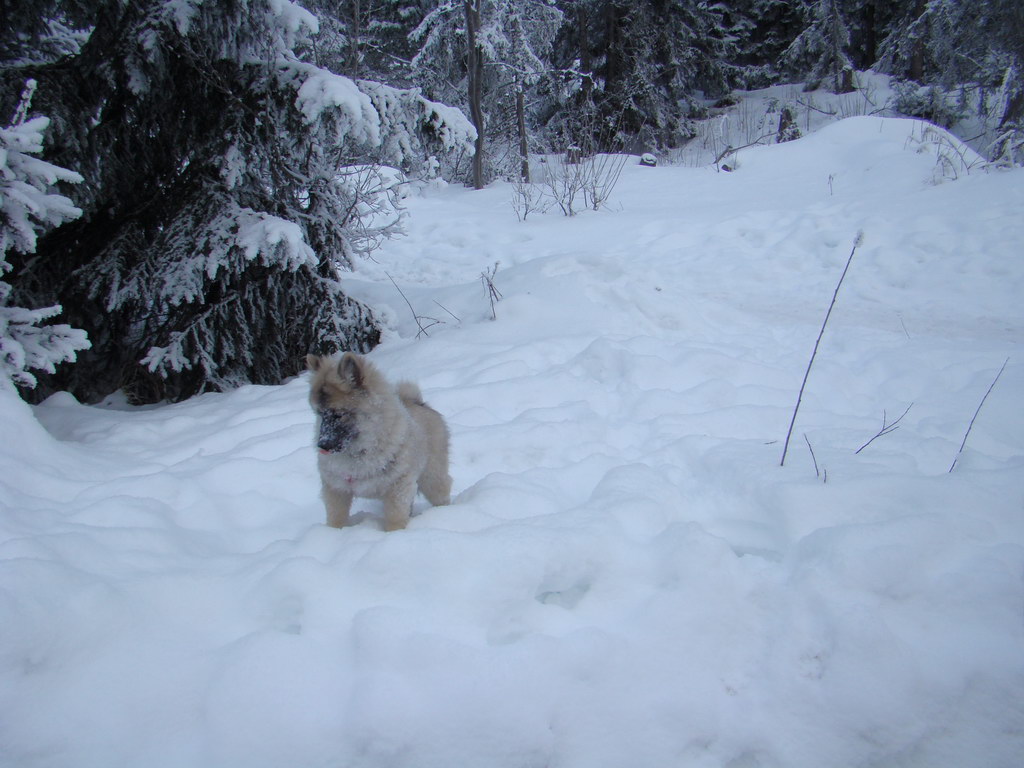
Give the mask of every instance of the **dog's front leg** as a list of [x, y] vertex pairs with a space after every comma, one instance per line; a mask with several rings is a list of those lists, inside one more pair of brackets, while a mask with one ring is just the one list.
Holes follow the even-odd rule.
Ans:
[[392, 487], [383, 499], [384, 509], [384, 527], [387, 532], [406, 528], [409, 519], [416, 491], [415, 480], [409, 479]]
[[347, 525], [353, 497], [353, 493], [339, 490], [327, 485], [322, 485], [322, 495], [327, 513], [327, 526], [341, 528]]

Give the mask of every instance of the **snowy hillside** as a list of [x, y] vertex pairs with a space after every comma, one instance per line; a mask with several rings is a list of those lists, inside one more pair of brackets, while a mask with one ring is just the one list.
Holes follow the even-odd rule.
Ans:
[[[33, 409], [5, 393], [0, 404], [0, 766], [527, 768], [848, 768], [852, 766], [1018, 766], [1024, 742], [1024, 170], [986, 172], [917, 122], [857, 116], [789, 144], [743, 150], [735, 170], [627, 164], [608, 209], [567, 218], [554, 211], [516, 221], [509, 187], [432, 189], [409, 199], [408, 237], [391, 242], [346, 281], [346, 290], [370, 303], [387, 323], [386, 341], [370, 356], [391, 378], [413, 378], [451, 424], [455, 501], [433, 509], [420, 499], [408, 530], [382, 533], [379, 502], [356, 500], [356, 526], [339, 531], [323, 527], [305, 378], [155, 408], [86, 407], [60, 395]], [[864, 231], [809, 376], [785, 466], [778, 466], [798, 390], [833, 290], [859, 231]], [[478, 275], [498, 262], [496, 321]], [[1007, 357], [952, 472], [968, 424]], [[897, 429], [860, 448], [905, 411]], [[407, 298], [430, 334], [420, 336]]]

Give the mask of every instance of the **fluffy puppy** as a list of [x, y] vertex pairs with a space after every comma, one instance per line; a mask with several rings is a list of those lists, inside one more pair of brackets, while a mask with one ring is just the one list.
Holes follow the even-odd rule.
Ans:
[[448, 472], [449, 433], [443, 417], [424, 403], [418, 386], [410, 381], [391, 385], [374, 365], [359, 355], [346, 353], [339, 357], [307, 356], [307, 365], [311, 373], [310, 404], [317, 415], [316, 432], [319, 471], [329, 527], [342, 527], [347, 524], [352, 501], [355, 496], [382, 500], [384, 505], [384, 527], [388, 531], [405, 528], [418, 489], [434, 506], [450, 504], [451, 479]]

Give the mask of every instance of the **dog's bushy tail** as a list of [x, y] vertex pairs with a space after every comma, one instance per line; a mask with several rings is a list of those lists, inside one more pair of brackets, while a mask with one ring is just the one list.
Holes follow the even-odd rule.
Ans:
[[407, 381], [401, 381], [396, 385], [397, 394], [404, 403], [408, 405], [415, 405], [424, 406], [426, 405], [423, 399], [420, 388], [416, 383]]

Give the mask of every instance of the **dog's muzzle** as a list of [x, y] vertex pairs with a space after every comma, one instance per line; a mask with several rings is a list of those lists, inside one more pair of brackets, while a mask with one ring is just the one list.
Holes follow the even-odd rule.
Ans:
[[317, 447], [321, 453], [332, 453], [344, 450], [359, 435], [354, 415], [351, 411], [326, 410], [321, 413], [321, 422], [317, 442]]

